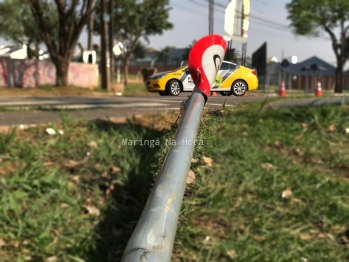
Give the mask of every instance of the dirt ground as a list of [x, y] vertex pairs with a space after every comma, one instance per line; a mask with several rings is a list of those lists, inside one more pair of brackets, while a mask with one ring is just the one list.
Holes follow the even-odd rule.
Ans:
[[70, 87], [50, 87], [46, 89], [42, 88], [24, 88], [4, 87], [0, 87], [0, 97], [25, 97], [36, 96], [40, 97], [49, 96], [91, 96], [95, 93], [94, 92], [93, 90], [78, 88]]
[[[140, 125], [145, 127], [154, 129], [159, 130], [167, 130], [171, 129], [172, 125], [179, 121], [180, 116], [179, 112], [172, 112], [167, 114], [149, 113], [144, 114], [140, 115], [137, 115], [132, 119], [125, 117], [112, 118], [108, 118], [108, 121], [119, 124], [121, 123], [125, 123], [128, 121], [132, 121], [132, 123]], [[18, 126], [17, 134], [21, 136], [21, 135], [26, 136], [26, 129], [37, 127], [35, 128], [45, 129], [47, 124], [43, 123], [42, 124], [22, 125]], [[11, 126], [0, 126], [0, 134], [5, 134], [10, 132], [15, 127]]]
[[[135, 124], [138, 124], [145, 127], [154, 129], [159, 130], [167, 130], [171, 129], [171, 126], [178, 121], [180, 116], [179, 112], [175, 112], [171, 113], [161, 114], [153, 113], [155, 114], [149, 113], [140, 115], [135, 117], [135, 119], [133, 120]], [[122, 123], [127, 121], [127, 119], [125, 118], [111, 118], [110, 121], [116, 123]]]

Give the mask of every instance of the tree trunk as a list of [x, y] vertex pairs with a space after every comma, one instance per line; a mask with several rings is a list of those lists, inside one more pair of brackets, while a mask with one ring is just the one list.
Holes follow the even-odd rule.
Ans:
[[61, 87], [62, 86], [67, 87], [69, 83], [68, 82], [68, 76], [69, 62], [69, 58], [60, 58], [62, 59], [53, 60], [54, 63], [56, 67], [56, 85], [57, 87]]
[[126, 86], [128, 83], [128, 76], [129, 66], [129, 62], [130, 58], [129, 57], [125, 57], [125, 61], [124, 74], [124, 85]]
[[[42, 39], [46, 45], [52, 60], [56, 68], [56, 86], [68, 86], [68, 75], [69, 63], [80, 35], [83, 29], [86, 25], [94, 8], [94, 0], [72, 1], [51, 1], [32, 0], [26, 1], [29, 5]], [[58, 23], [53, 26], [46, 22], [46, 15], [50, 14], [50, 11], [55, 9], [45, 10], [46, 6], [42, 4], [45, 2], [54, 2], [57, 9]], [[56, 37], [56, 33], [58, 33], [58, 38]]]
[[39, 60], [39, 55], [40, 57], [39, 50], [40, 52], [39, 43], [37, 42], [35, 42], [35, 54], [36, 60]]
[[343, 91], [342, 79], [343, 77], [343, 67], [342, 58], [341, 56], [337, 56], [337, 65], [336, 74], [335, 76], [336, 80], [334, 92], [337, 93], [342, 93]]
[[26, 47], [27, 48], [26, 52], [27, 50], [27, 59], [30, 59], [28, 60], [32, 59], [31, 48], [30, 50], [31, 41], [29, 40]]

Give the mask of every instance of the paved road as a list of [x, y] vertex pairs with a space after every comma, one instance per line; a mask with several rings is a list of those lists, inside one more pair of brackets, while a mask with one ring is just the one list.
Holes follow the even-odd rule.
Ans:
[[[151, 112], [158, 111], [165, 112], [171, 110], [178, 110], [182, 101], [191, 93], [185, 93], [175, 97], [167, 96], [163, 97], [159, 96], [143, 97], [119, 97], [115, 96], [101, 97], [26, 97], [20, 98], [4, 97], [0, 97], [0, 109], [20, 108], [25, 109], [25, 108], [36, 109], [35, 111], [13, 112], [4, 112], [0, 113], [0, 126], [25, 124], [23, 125], [60, 121], [62, 113], [61, 110], [51, 110], [54, 109], [77, 109], [73, 111], [65, 111], [73, 118], [84, 118], [89, 120], [98, 118], [109, 117], [124, 117]], [[242, 103], [267, 99], [269, 97], [263, 96], [233, 97], [235, 96], [225, 97], [219, 95], [215, 97], [209, 97], [206, 107], [210, 107], [221, 108], [224, 100], [227, 106], [236, 105]]]
[[[54, 109], [77, 109], [66, 111], [71, 118], [83, 118], [89, 120], [100, 118], [130, 117], [136, 115], [157, 111], [164, 112], [179, 109], [181, 102], [185, 100], [190, 93], [185, 93], [175, 97], [167, 96], [163, 97], [159, 96], [143, 97], [119, 97], [115, 96], [111, 97], [38, 97], [12, 98], [0, 97], [0, 110], [6, 108], [26, 108], [37, 109], [33, 111], [0, 112], [0, 126], [15, 125], [25, 125], [60, 121], [62, 118], [62, 110], [51, 110]], [[346, 102], [348, 97], [321, 98], [308, 98], [283, 100], [270, 103], [268, 107], [276, 109], [285, 106], [321, 105], [322, 104], [342, 104]], [[270, 97], [265, 95], [253, 95], [245, 97], [223, 97], [219, 95], [215, 97], [209, 97], [206, 108], [221, 108], [224, 100], [227, 106], [231, 106], [239, 104], [270, 99]]]
[[[130, 107], [167, 107], [169, 106], [178, 107], [178, 103], [182, 102], [190, 93], [183, 93], [178, 96], [167, 96], [163, 97], [159, 96], [135, 97], [120, 97], [116, 96], [94, 97], [0, 97], [0, 108], [24, 108], [28, 107], [55, 108], [61, 107], [78, 109], [79, 108], [94, 108], [111, 107], [115, 108]], [[265, 96], [258, 95], [246, 97], [233, 97], [235, 96], [225, 97], [219, 95], [215, 97], [210, 96], [207, 105], [221, 105], [224, 100], [230, 104], [235, 104], [247, 101], [254, 101], [262, 99], [265, 99]]]

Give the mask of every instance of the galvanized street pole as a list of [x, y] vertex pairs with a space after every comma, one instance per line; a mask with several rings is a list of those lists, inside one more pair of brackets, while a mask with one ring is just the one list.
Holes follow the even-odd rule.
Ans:
[[109, 36], [108, 31], [108, 23], [110, 19], [110, 17], [107, 12], [107, 0], [101, 0], [102, 9], [101, 16], [101, 88], [106, 90], [110, 90], [110, 54], [108, 36]]
[[187, 180], [187, 178], [195, 145], [202, 142], [196, 140], [197, 134], [201, 119], [202, 111], [215, 78], [223, 60], [226, 48], [226, 43], [224, 39], [217, 35], [209, 35], [196, 42], [189, 54], [188, 66], [194, 82], [196, 86], [192, 94], [189, 99], [182, 103], [183, 116], [172, 143], [171, 147], [146, 205], [125, 250], [121, 261], [126, 262], [142, 261], [143, 262], [169, 262], [171, 259], [177, 224]]
[[214, 0], [209, 0], [209, 34], [213, 34], [214, 18]]
[[114, 7], [114, 0], [109, 0], [109, 14], [110, 18], [109, 23], [109, 41], [108, 46], [109, 44], [110, 63], [110, 81], [113, 82], [114, 72], [114, 63], [114, 56], [112, 51], [114, 46], [114, 11], [113, 13]]
[[127, 246], [122, 261], [126, 262], [141, 261], [161, 261], [165, 262], [171, 260], [173, 244], [174, 242], [178, 219], [190, 166], [198, 129], [200, 123], [202, 110], [205, 103], [205, 99], [201, 92], [196, 89], [193, 93], [189, 100], [186, 112], [179, 126], [171, 147], [147, 203]]
[[241, 61], [242, 59], [241, 63], [244, 67], [246, 63], [246, 55], [247, 43], [243, 43], [242, 46], [242, 56], [241, 56], [242, 58]]

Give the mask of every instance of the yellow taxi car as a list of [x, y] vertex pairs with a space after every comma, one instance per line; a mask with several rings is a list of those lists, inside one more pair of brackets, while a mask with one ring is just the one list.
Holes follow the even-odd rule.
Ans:
[[[256, 70], [245, 67], [231, 62], [223, 61], [214, 83], [211, 88], [211, 92], [218, 92], [224, 96], [242, 96], [249, 90], [254, 90], [258, 88], [258, 79]], [[176, 96], [183, 92], [191, 92], [194, 88], [195, 85], [189, 72], [188, 66], [186, 65], [174, 71], [162, 72], [151, 76], [147, 79], [146, 84], [147, 90], [151, 92], [157, 92], [161, 95], [169, 95]]]

